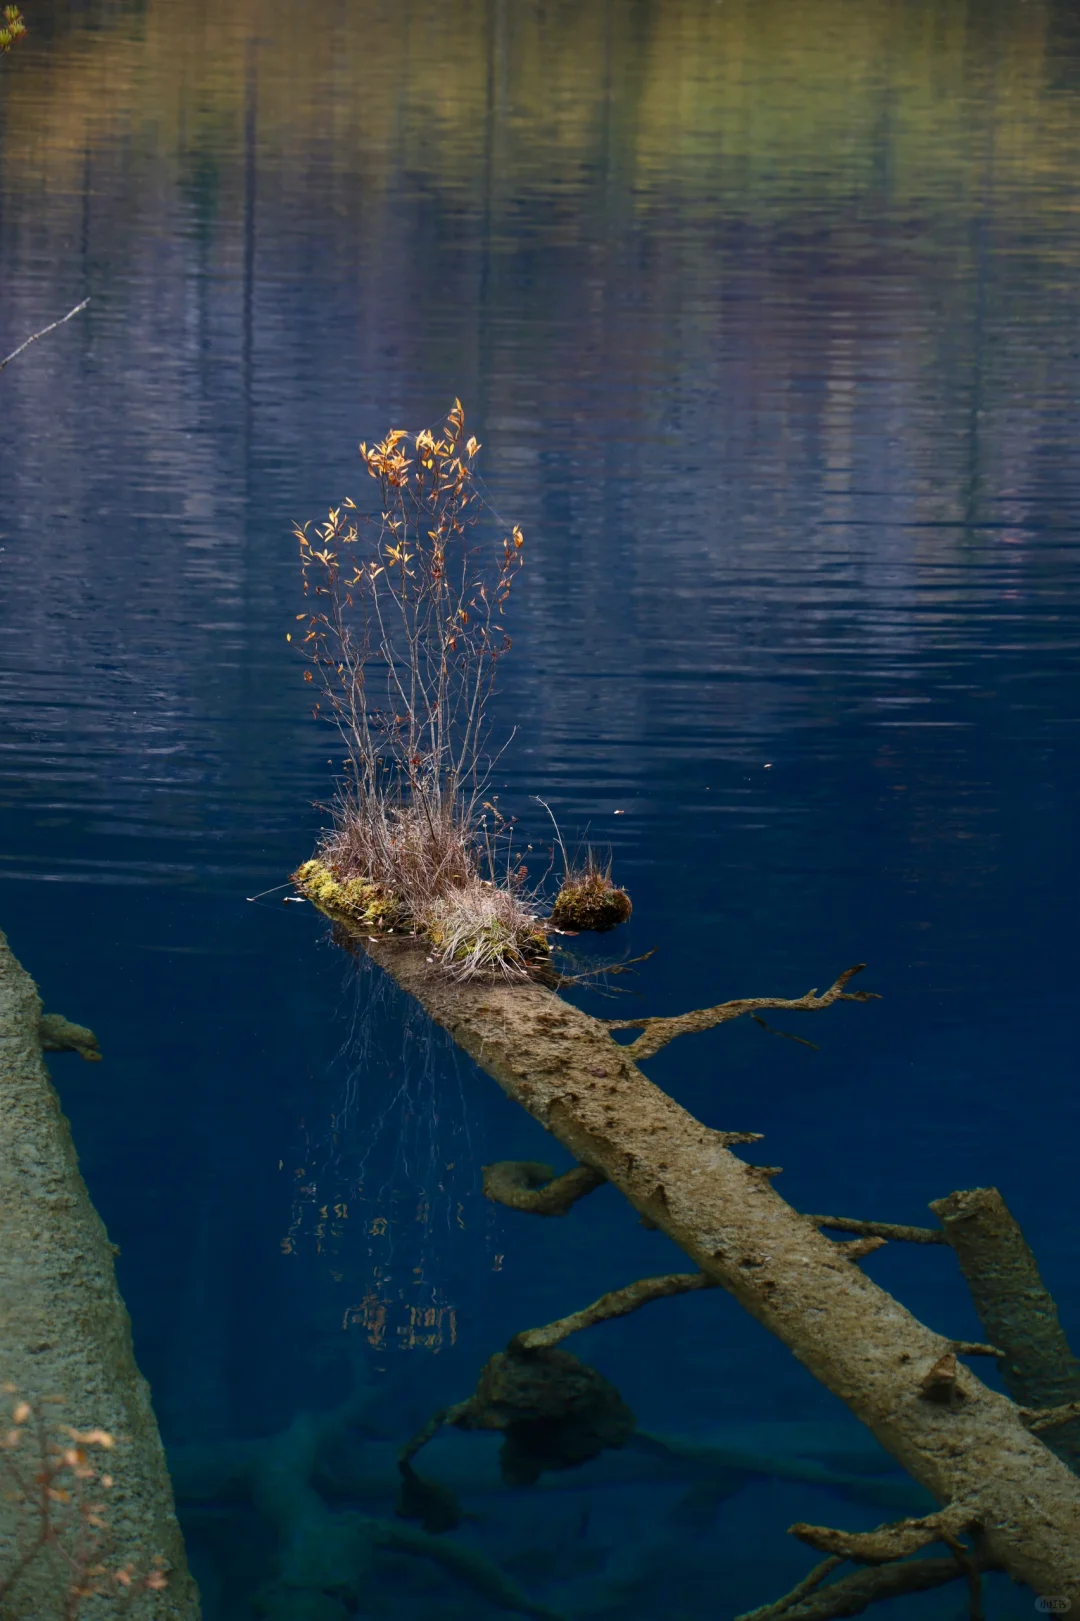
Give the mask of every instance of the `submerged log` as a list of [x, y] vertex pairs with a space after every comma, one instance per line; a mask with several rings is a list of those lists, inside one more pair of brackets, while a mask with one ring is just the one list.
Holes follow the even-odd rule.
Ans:
[[[361, 947], [408, 992], [499, 1085], [559, 1140], [581, 1164], [603, 1174], [650, 1223], [663, 1230], [705, 1274], [724, 1287], [862, 1421], [897, 1461], [971, 1532], [987, 1560], [1040, 1593], [1080, 1603], [1080, 1482], [1028, 1427], [1015, 1403], [986, 1387], [962, 1364], [956, 1365], [948, 1401], [927, 1398], [927, 1379], [954, 1351], [953, 1342], [934, 1332], [859, 1270], [854, 1258], [782, 1199], [771, 1186], [772, 1168], [752, 1167], [729, 1150], [748, 1134], [708, 1129], [642, 1074], [631, 1048], [619, 1046], [607, 1027], [536, 983], [508, 985], [454, 982], [427, 962], [424, 950], [408, 939], [366, 935], [339, 920], [341, 942]], [[840, 997], [827, 995], [799, 1002], [814, 1009]]]
[[[31, 1413], [17, 1442], [0, 1453], [0, 1521], [0, 1614], [55, 1621], [71, 1616], [72, 1581], [85, 1581], [79, 1616], [112, 1612], [122, 1594], [124, 1613], [140, 1621], [198, 1621], [198, 1592], [189, 1572], [149, 1390], [135, 1363], [129, 1318], [115, 1281], [113, 1250], [80, 1174], [71, 1134], [42, 1058], [42, 1051], [76, 1050], [90, 1060], [100, 1056], [90, 1032], [55, 1015], [43, 1019], [37, 989], [0, 934], [0, 1373], [7, 1430], [25, 1402]], [[56, 1535], [26, 1560], [41, 1532], [41, 1512], [30, 1493], [20, 1501], [18, 1481], [32, 1480], [43, 1449], [68, 1426], [81, 1432], [104, 1431], [114, 1442], [108, 1452], [110, 1485], [95, 1481], [94, 1493], [104, 1504], [96, 1525], [81, 1516], [75, 1491], [70, 1505], [59, 1495], [53, 1500]], [[35, 1436], [34, 1414], [44, 1427]]]
[[[980, 1319], [994, 1345], [1001, 1348], [1001, 1372], [1007, 1391], [1020, 1406], [1035, 1410], [1061, 1410], [1080, 1400], [1080, 1368], [1060, 1323], [1055, 1302], [1042, 1280], [1034, 1255], [996, 1187], [956, 1191], [930, 1205], [942, 1222], [944, 1238], [954, 1249]], [[1074, 1418], [1044, 1436], [1048, 1445], [1075, 1471], [1080, 1470], [1080, 1419]]]

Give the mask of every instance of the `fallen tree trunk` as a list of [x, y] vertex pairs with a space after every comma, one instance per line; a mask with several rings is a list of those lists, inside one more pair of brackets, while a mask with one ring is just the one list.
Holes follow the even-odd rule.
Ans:
[[[942, 1223], [945, 1238], [954, 1250], [987, 1336], [1002, 1350], [1001, 1372], [1007, 1391], [1019, 1405], [1033, 1409], [1055, 1409], [1080, 1400], [1080, 1368], [1060, 1324], [1055, 1302], [1043, 1282], [1032, 1251], [996, 1187], [957, 1191], [930, 1205]], [[1049, 1430], [1046, 1443], [1076, 1472], [1080, 1469], [1080, 1418]]]
[[[1080, 1482], [1025, 1424], [1018, 1408], [955, 1362], [953, 1344], [921, 1323], [854, 1264], [872, 1240], [857, 1241], [847, 1253], [777, 1195], [769, 1182], [773, 1169], [747, 1165], [728, 1146], [750, 1136], [708, 1129], [647, 1078], [606, 1027], [536, 983], [510, 985], [454, 982], [427, 962], [424, 950], [410, 940], [367, 935], [339, 917], [342, 943], [356, 942], [413, 997], [498, 1084], [565, 1145], [580, 1163], [602, 1173], [650, 1223], [661, 1229], [712, 1279], [723, 1286], [840, 1398], [914, 1478], [971, 1531], [986, 1559], [1041, 1594], [1080, 1602]], [[823, 1007], [843, 994], [840, 980], [830, 993], [798, 999], [804, 1009]], [[713, 1009], [707, 1021], [690, 1016], [688, 1031], [724, 1021]], [[655, 1028], [645, 1024], [644, 1054], [656, 1051]]]
[[[0, 1453], [5, 1490], [0, 1495], [0, 1615], [59, 1621], [72, 1615], [72, 1581], [83, 1581], [80, 1615], [111, 1613], [121, 1591], [127, 1596], [123, 1611], [139, 1621], [198, 1621], [198, 1593], [188, 1571], [165, 1460], [147, 1386], [135, 1363], [128, 1315], [116, 1285], [112, 1248], [80, 1174], [71, 1134], [42, 1058], [42, 1050], [74, 1050], [91, 1059], [100, 1056], [91, 1032], [42, 1011], [37, 989], [0, 934], [0, 1376], [9, 1408], [0, 1429], [23, 1425], [18, 1441]], [[30, 1481], [50, 1443], [66, 1434], [63, 1426], [113, 1438], [107, 1454], [112, 1486], [95, 1481], [94, 1492], [105, 1502], [97, 1525], [80, 1514], [76, 1487], [69, 1507], [59, 1491], [51, 1506], [40, 1506], [34, 1489], [21, 1499], [13, 1482]], [[52, 1533], [30, 1557], [44, 1512], [54, 1513]], [[42, 1429], [35, 1437], [34, 1414]]]

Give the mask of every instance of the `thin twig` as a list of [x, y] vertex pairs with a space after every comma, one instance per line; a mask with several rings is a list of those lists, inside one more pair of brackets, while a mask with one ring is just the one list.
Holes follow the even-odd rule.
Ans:
[[604, 1021], [609, 1030], [640, 1029], [644, 1033], [627, 1046], [636, 1063], [651, 1056], [679, 1035], [700, 1032], [764, 1008], [798, 1011], [820, 1011], [841, 1000], [863, 1002], [879, 998], [875, 992], [846, 992], [845, 986], [867, 965], [856, 964], [842, 973], [828, 990], [819, 996], [816, 987], [800, 998], [744, 998], [672, 1017], [648, 1017], [630, 1020]]
[[891, 1240], [925, 1244], [946, 1244], [945, 1233], [939, 1228], [935, 1229], [819, 1214], [813, 1214], [807, 1218], [814, 1226], [866, 1236], [876, 1236]]
[[1080, 1401], [1073, 1401], [1052, 1408], [1040, 1409], [1020, 1408], [1020, 1415], [1028, 1429], [1035, 1433], [1064, 1424], [1080, 1416]]
[[0, 373], [12, 361], [25, 351], [32, 343], [56, 330], [86, 308], [91, 300], [87, 297], [64, 316], [32, 334], [0, 363]]

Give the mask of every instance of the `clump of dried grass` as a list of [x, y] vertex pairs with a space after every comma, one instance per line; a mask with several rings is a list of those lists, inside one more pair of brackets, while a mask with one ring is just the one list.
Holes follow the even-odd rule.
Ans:
[[552, 909], [551, 921], [556, 928], [575, 932], [588, 931], [605, 932], [630, 918], [632, 907], [628, 894], [613, 884], [610, 860], [604, 865], [590, 848], [583, 860], [567, 867]]
[[398, 923], [419, 925], [432, 903], [446, 893], [470, 882], [476, 871], [474, 840], [458, 805], [432, 796], [410, 800], [386, 790], [380, 794], [344, 789], [334, 807], [335, 825], [321, 840], [319, 853], [322, 861], [344, 881], [361, 879], [395, 902]]
[[547, 935], [522, 891], [473, 876], [467, 883], [450, 888], [431, 904], [423, 922], [435, 959], [457, 979], [492, 977], [512, 980], [528, 978], [535, 964], [548, 955]]

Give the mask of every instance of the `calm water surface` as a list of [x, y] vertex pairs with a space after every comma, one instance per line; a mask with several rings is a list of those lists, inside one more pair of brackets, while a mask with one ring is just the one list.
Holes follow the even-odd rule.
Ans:
[[[310, 850], [331, 776], [331, 738], [312, 721], [287, 631], [300, 607], [291, 525], [360, 488], [356, 443], [465, 403], [495, 506], [525, 529], [528, 550], [495, 722], [510, 733], [498, 788], [531, 837], [543, 838], [542, 794], [568, 830], [610, 845], [636, 908], [622, 951], [658, 950], [604, 1015], [668, 1012], [747, 993], [797, 994], [859, 960], [883, 1001], [794, 1025], [819, 1052], [740, 1025], [670, 1048], [650, 1072], [711, 1125], [760, 1130], [797, 1206], [917, 1222], [951, 1188], [996, 1182], [1022, 1220], [1075, 1340], [1080, 1340], [1075, 829], [1080, 711], [1080, 184], [1080, 34], [1073, 5], [989, 0], [653, 0], [432, 4], [27, 0], [32, 41], [0, 66], [0, 353], [87, 295], [90, 310], [10, 367], [0, 381], [0, 921], [52, 1007], [95, 1026], [107, 1062], [53, 1066], [91, 1191], [114, 1239], [141, 1360], [170, 1446], [268, 1433], [368, 1382], [374, 1401], [349, 1445], [382, 1460], [434, 1407], [469, 1391], [481, 1362], [511, 1335], [680, 1258], [607, 1192], [563, 1222], [529, 1224], [479, 1197], [479, 1167], [497, 1157], [565, 1157], [375, 973], [357, 973], [306, 908], [244, 898], [276, 884]], [[462, 1537], [567, 1616], [722, 1618], [774, 1597], [809, 1567], [784, 1530], [795, 1518], [860, 1527], [890, 1517], [879, 1501], [757, 1472], [712, 1481], [631, 1479], [582, 1474], [540, 1494], [466, 1490]], [[617, 1384], [647, 1430], [816, 1461], [898, 1487], [845, 1411], [726, 1297], [668, 1301], [574, 1346]], [[210, 1621], [242, 1621], [273, 1568], [269, 1538], [248, 1510], [187, 1497], [180, 1508]], [[436, 1566], [401, 1558], [377, 1565], [363, 1615], [462, 1618], [498, 1613]], [[947, 1254], [883, 1252], [867, 1268], [941, 1332], [979, 1334]], [[495, 1475], [487, 1439], [472, 1436], [444, 1466]], [[1000, 1588], [992, 1615], [1028, 1616], [1031, 1600]], [[959, 1597], [919, 1599], [919, 1617], [953, 1617]], [[389, 1465], [364, 1510], [391, 1513]]]

